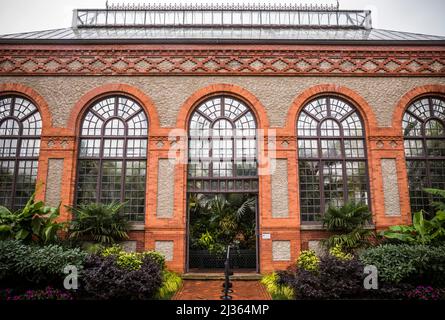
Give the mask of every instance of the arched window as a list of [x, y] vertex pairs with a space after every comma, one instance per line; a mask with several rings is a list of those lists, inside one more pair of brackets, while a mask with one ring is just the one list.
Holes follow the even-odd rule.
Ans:
[[256, 131], [256, 124], [254, 116], [251, 111], [243, 102], [228, 96], [212, 97], [198, 106], [194, 111], [191, 117], [189, 129], [189, 141], [188, 192], [194, 192], [207, 193], [212, 192], [216, 193], [233, 192], [258, 192]]
[[95, 203], [126, 202], [124, 209], [130, 221], [144, 221], [147, 147], [148, 123], [145, 112], [137, 102], [124, 96], [114, 96], [105, 98], [97, 102], [89, 108], [84, 117], [81, 125], [77, 182], [77, 204], [86, 203]]
[[360, 203], [369, 203], [368, 177], [364, 127], [361, 119], [357, 111], [352, 105], [341, 99], [332, 97], [319, 97], [306, 105], [299, 116], [297, 125], [298, 141], [300, 196], [300, 206], [302, 222], [313, 222], [319, 220], [319, 216], [324, 213], [329, 206], [340, 206], [349, 201]]
[[42, 123], [40, 114], [36, 107], [31, 101], [19, 96], [6, 96], [0, 98], [0, 204], [7, 207], [12, 210], [16, 210], [22, 208], [35, 190], [40, 146], [40, 138], [42, 127]]
[[403, 117], [403, 131], [405, 142], [405, 151], [409, 183], [409, 187], [412, 213], [424, 209], [430, 211], [430, 202], [434, 199], [422, 190], [425, 188], [432, 188], [445, 189], [445, 99], [437, 97], [424, 97], [412, 103], [407, 109]]

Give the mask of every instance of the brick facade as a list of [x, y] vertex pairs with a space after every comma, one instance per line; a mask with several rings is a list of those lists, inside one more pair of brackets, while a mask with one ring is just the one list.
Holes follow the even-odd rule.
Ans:
[[[267, 138], [273, 129], [276, 134], [274, 158], [287, 161], [287, 196], [278, 199], [289, 203], [278, 207], [287, 209], [287, 214], [273, 212], [272, 177], [268, 175], [259, 177], [259, 234], [270, 233], [270, 239], [259, 239], [260, 271], [264, 273], [287, 266], [296, 259], [300, 250], [308, 248], [309, 241], [324, 239], [328, 234], [322, 230], [302, 228], [300, 223], [296, 123], [298, 114], [308, 101], [325, 93], [343, 98], [356, 107], [365, 123], [372, 214], [376, 230], [381, 230], [391, 225], [409, 223], [411, 219], [402, 130], [402, 118], [405, 108], [415, 99], [427, 94], [445, 95], [445, 51], [443, 47], [402, 48], [384, 47], [380, 48], [284, 46], [277, 47], [259, 46], [248, 50], [242, 46], [213, 46], [207, 52], [200, 46], [169, 46], [168, 50], [162, 47], [122, 46], [114, 53], [106, 46], [79, 46], [78, 52], [67, 46], [0, 46], [0, 94], [13, 93], [24, 96], [34, 102], [42, 115], [43, 127], [38, 173], [37, 197], [44, 200], [46, 192], [52, 188], [46, 182], [59, 181], [57, 177], [48, 178], [49, 164], [56, 159], [63, 160], [60, 199], [62, 203], [62, 219], [69, 220], [70, 215], [63, 205], [73, 205], [75, 190], [79, 124], [84, 112], [94, 101], [109, 94], [119, 93], [131, 97], [144, 107], [149, 119], [149, 142], [147, 159], [146, 210], [145, 225], [129, 234], [136, 243], [137, 250], [154, 249], [157, 242], [173, 252], [173, 259], [166, 264], [175, 271], [184, 272], [186, 263], [186, 186], [187, 178], [186, 165], [179, 163], [174, 166], [173, 188], [163, 188], [158, 179], [160, 161], [169, 157], [169, 151], [173, 145], [183, 156], [186, 145], [180, 132], [171, 134], [173, 129], [186, 130], [190, 115], [195, 106], [208, 97], [220, 94], [232, 95], [250, 106], [257, 119], [257, 127], [265, 131], [266, 137], [259, 141], [259, 159], [265, 163], [273, 148]], [[385, 209], [382, 160], [391, 159], [395, 162], [397, 187], [399, 191], [399, 215], [388, 215]], [[47, 84], [57, 80], [71, 86], [77, 96], [66, 103], [70, 110], [60, 115], [62, 96], [71, 93], [58, 91]], [[149, 71], [136, 68], [159, 56], [165, 61], [177, 65], [178, 69], [159, 70], [156, 76]], [[170, 196], [173, 203], [164, 214], [158, 215], [158, 200]], [[119, 69], [121, 64], [107, 60], [109, 55], [114, 57], [121, 53], [125, 56], [120, 60], [130, 65], [124, 70]], [[284, 250], [290, 242], [290, 260], [273, 259], [274, 240], [278, 257], [287, 257]], [[142, 89], [151, 81], [164, 81], [151, 91]], [[368, 93], [375, 88], [389, 90], [392, 94], [385, 97], [385, 92]], [[169, 95], [175, 103], [174, 111], [165, 100]], [[302, 60], [314, 67], [301, 70], [295, 66], [302, 67]], [[219, 64], [219, 68], [211, 71], [209, 61]], [[188, 87], [176, 90], [183, 78]], [[288, 100], [280, 97], [282, 91], [294, 99]], [[83, 67], [71, 74], [76, 62]], [[232, 59], [246, 68], [237, 67], [227, 59]], [[193, 67], [184, 65], [185, 61], [197, 64]], [[207, 60], [199, 60], [198, 55], [207, 55]], [[259, 62], [266, 63], [266, 67], [256, 68]], [[334, 65], [326, 70], [326, 61]], [[165, 94], [163, 98], [155, 98], [155, 94]], [[105, 63], [104, 67], [97, 69], [100, 62]], [[361, 82], [360, 86], [353, 86], [354, 81]], [[244, 62], [244, 56], [249, 56], [249, 62]], [[63, 58], [61, 52], [70, 53]], [[31, 60], [36, 66], [30, 69]], [[347, 67], [347, 61], [355, 65]], [[386, 108], [382, 114], [382, 102]], [[61, 78], [49, 79], [56, 75]]]

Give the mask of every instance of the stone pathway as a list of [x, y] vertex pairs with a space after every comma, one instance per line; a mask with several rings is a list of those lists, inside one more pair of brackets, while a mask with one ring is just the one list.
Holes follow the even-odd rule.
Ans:
[[[219, 296], [223, 295], [222, 290], [224, 281], [220, 280], [184, 280], [182, 288], [178, 291], [172, 299], [175, 300], [221, 300]], [[232, 281], [233, 287], [232, 286], [233, 293], [229, 293], [233, 298], [233, 300], [271, 300], [271, 298], [265, 287], [258, 281]]]

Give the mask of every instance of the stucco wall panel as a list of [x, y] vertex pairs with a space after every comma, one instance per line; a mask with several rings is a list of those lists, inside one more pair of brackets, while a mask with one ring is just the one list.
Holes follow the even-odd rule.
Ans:
[[91, 76], [83, 77], [76, 76], [70, 77], [0, 77], [0, 83], [22, 83], [38, 91], [47, 101], [53, 117], [53, 126], [62, 127], [66, 126], [70, 111], [78, 100], [86, 93], [95, 88], [110, 83], [125, 83], [136, 87], [152, 98], [160, 116], [161, 127], [174, 127], [179, 109], [190, 95], [201, 88], [212, 84], [223, 83], [235, 84], [246, 89], [256, 96], [266, 108], [271, 126], [278, 127], [284, 127], [288, 110], [297, 95], [312, 86], [323, 84], [335, 84], [352, 89], [364, 98], [374, 110], [379, 126], [384, 127], [390, 127], [393, 113], [395, 107], [404, 94], [416, 87], [429, 84], [440, 84], [445, 85], [445, 78], [431, 77], [420, 78], [401, 77], [395, 78], [389, 77], [281, 77], [247, 76], [173, 76], [165, 77], [161, 76], [131, 77], [116, 76], [102, 77]]
[[63, 167], [64, 159], [48, 159], [48, 171], [47, 173], [46, 184], [45, 201], [47, 205], [51, 206], [56, 207], [60, 204], [61, 200], [61, 188], [63, 172]]

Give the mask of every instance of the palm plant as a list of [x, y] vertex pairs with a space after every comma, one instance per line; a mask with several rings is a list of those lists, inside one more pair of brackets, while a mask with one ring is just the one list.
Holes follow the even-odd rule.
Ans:
[[69, 237], [74, 240], [93, 241], [106, 245], [114, 243], [117, 241], [128, 239], [129, 222], [121, 212], [124, 203], [119, 203], [113, 202], [108, 204], [96, 203], [82, 204], [77, 207], [68, 207], [74, 213], [74, 218], [71, 224]]
[[372, 231], [365, 228], [371, 219], [371, 214], [367, 205], [361, 204], [357, 204], [353, 202], [349, 202], [344, 205], [345, 206], [337, 207], [330, 206], [323, 217], [322, 216], [323, 225], [326, 229], [334, 234], [324, 241], [328, 248], [332, 248], [338, 246], [350, 251], [360, 247], [366, 245], [367, 239], [373, 235]]
[[243, 246], [249, 246], [255, 239], [255, 211], [256, 199], [247, 195], [235, 194], [207, 196], [200, 194], [190, 196], [189, 202], [191, 221], [191, 237], [192, 247], [203, 246], [207, 241], [203, 241], [211, 236], [212, 242], [224, 246], [238, 242]]

